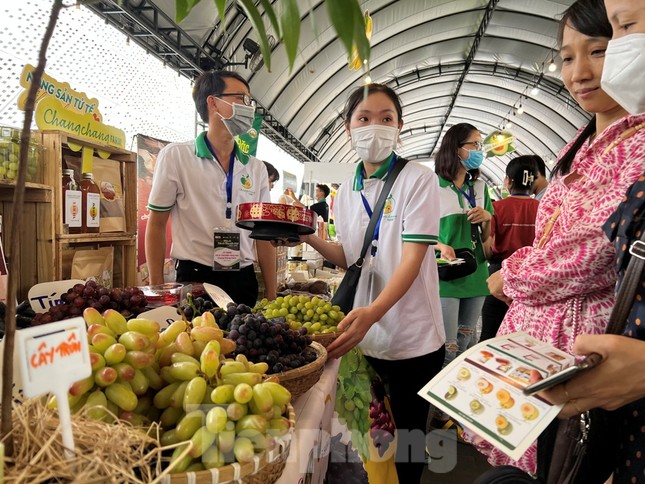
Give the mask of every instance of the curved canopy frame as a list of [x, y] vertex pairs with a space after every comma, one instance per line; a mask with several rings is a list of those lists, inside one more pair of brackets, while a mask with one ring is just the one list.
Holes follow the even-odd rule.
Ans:
[[[560, 80], [558, 70], [551, 72], [546, 68], [555, 57], [558, 17], [574, 0], [366, 0], [362, 5], [372, 16], [374, 28], [371, 44], [370, 75], [373, 82], [385, 83], [395, 89], [403, 103], [404, 125], [401, 135], [400, 154], [412, 159], [431, 160], [446, 130], [458, 122], [468, 122], [487, 134], [511, 122], [517, 154], [535, 153], [550, 161], [554, 159], [562, 147], [589, 118], [574, 102]], [[233, 68], [249, 79], [252, 93], [261, 107], [269, 136], [286, 150], [303, 161], [338, 162], [350, 163], [356, 160], [348, 142], [342, 117], [344, 102], [351, 91], [363, 83], [365, 73], [348, 69], [345, 49], [333, 30], [323, 0], [297, 0], [302, 13], [300, 49], [291, 73], [284, 48], [279, 42], [272, 50], [272, 70], [250, 70], [242, 44], [246, 38], [257, 38], [242, 10], [230, 4], [223, 22], [217, 19], [214, 1], [202, 1], [179, 26], [173, 24], [175, 0], [103, 0], [91, 8], [117, 26], [119, 15], [107, 11], [128, 10], [129, 21], [121, 23], [121, 28], [134, 39], [143, 40], [141, 24], [151, 23], [157, 14], [158, 32], [151, 32], [165, 43], [163, 47], [189, 59], [187, 67], [176, 66], [180, 73], [194, 77], [204, 68]], [[486, 178], [496, 185], [504, 179], [504, 168], [509, 159], [508, 155], [485, 160], [483, 170]], [[169, 40], [177, 37], [172, 28], [180, 29], [180, 38], [188, 37], [191, 41], [172, 49]], [[539, 88], [539, 94], [530, 94], [534, 86]], [[516, 114], [520, 104], [524, 114]]]

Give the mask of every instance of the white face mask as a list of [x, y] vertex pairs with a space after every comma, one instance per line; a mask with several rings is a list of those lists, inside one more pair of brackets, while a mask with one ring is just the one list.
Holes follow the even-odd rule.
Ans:
[[217, 98], [221, 101], [232, 106], [232, 115], [228, 118], [223, 118], [219, 112], [217, 113], [221, 118], [224, 125], [233, 137], [247, 133], [252, 128], [254, 119], [255, 110], [255, 106], [247, 106], [243, 104], [233, 103], [229, 103], [220, 98]]
[[645, 34], [638, 33], [628, 35], [618, 39], [609, 41], [606, 51], [601, 82], [602, 89], [631, 114], [645, 113], [645, 90], [642, 85], [642, 76], [645, 71]]
[[370, 125], [362, 127], [350, 129], [351, 141], [352, 147], [363, 161], [369, 163], [378, 163], [387, 159], [394, 149], [397, 143], [399, 133], [399, 129], [391, 126], [379, 125]]

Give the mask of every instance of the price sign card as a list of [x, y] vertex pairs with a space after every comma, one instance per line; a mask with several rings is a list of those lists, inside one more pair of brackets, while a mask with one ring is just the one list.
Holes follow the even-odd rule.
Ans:
[[82, 317], [71, 319], [20, 330], [16, 332], [16, 338], [22, 377], [23, 391], [26, 397], [34, 397], [49, 392], [55, 392], [61, 389], [66, 393], [71, 385], [75, 382], [90, 376], [91, 369], [87, 339], [86, 326]]
[[37, 313], [45, 313], [52, 307], [62, 303], [60, 296], [65, 293], [77, 283], [85, 284], [85, 280], [75, 279], [70, 280], [56, 281], [41, 283], [35, 285], [29, 290], [28, 297], [32, 309]]
[[16, 345], [22, 378], [23, 393], [27, 397], [34, 397], [50, 392], [56, 395], [62, 432], [63, 443], [68, 450], [68, 456], [73, 456], [74, 444], [72, 434], [70, 410], [67, 397], [68, 390], [73, 383], [91, 376], [91, 371], [86, 328], [83, 318], [80, 317], [16, 331]]

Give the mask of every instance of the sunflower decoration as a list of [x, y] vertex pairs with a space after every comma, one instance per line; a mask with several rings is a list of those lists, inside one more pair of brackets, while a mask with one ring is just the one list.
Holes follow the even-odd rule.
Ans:
[[[358, 70], [363, 67], [363, 63], [359, 56], [358, 51], [356, 45], [354, 45], [352, 51], [351, 57], [348, 62], [348, 66], [350, 70]], [[370, 41], [373, 29], [373, 24], [372, 19], [367, 10], [366, 10], [364, 15], [365, 25], [365, 29], [367, 40]]]
[[513, 143], [516, 139], [510, 132], [501, 130], [496, 130], [486, 137], [483, 143], [484, 149], [487, 158], [504, 155], [515, 151], [516, 149]]

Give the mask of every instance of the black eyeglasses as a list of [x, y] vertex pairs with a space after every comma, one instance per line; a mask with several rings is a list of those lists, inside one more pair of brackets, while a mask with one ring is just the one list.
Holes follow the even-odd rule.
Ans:
[[483, 147], [483, 143], [479, 141], [474, 141], [472, 142], [465, 142], [460, 144], [460, 146], [471, 145], [475, 146], [477, 150], [481, 150]]
[[235, 97], [239, 100], [241, 100], [243, 104], [247, 106], [251, 106], [256, 107], [256, 101], [252, 99], [250, 95], [243, 93], [221, 93], [219, 94], [213, 94], [214, 97]]

